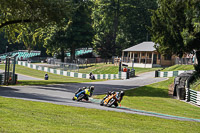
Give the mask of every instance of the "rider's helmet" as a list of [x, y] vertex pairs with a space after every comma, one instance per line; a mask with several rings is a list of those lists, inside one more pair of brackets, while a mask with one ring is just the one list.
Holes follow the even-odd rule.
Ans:
[[124, 91], [121, 91], [120, 94], [122, 96], [124, 96]]
[[115, 93], [115, 91], [110, 92], [114, 95]]
[[108, 91], [108, 95], [111, 95], [113, 93], [110, 91]]
[[93, 91], [94, 90], [94, 86], [90, 86], [90, 90]]
[[82, 90], [84, 90], [88, 87], [83, 87]]

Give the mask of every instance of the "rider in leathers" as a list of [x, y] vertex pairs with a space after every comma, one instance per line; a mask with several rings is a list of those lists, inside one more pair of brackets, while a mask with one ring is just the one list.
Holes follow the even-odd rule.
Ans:
[[[80, 89], [76, 92], [74, 98], [73, 96], [73, 100], [77, 100], [77, 99], [81, 94], [85, 94], [90, 97], [91, 97], [94, 89], [94, 86], [90, 86], [89, 88], [83, 87], [83, 89], [78, 88]], [[88, 102], [89, 98], [87, 96], [85, 100], [87, 100]]]

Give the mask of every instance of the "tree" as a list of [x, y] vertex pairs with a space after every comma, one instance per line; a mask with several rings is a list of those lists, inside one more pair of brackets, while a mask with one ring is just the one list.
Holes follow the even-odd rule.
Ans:
[[[151, 38], [147, 28], [149, 26], [151, 26], [151, 18], [150, 16], [152, 15], [150, 11], [152, 10], [156, 10], [157, 9], [157, 5], [156, 1], [158, 0], [130, 0], [123, 3], [125, 4], [121, 6], [122, 8], [122, 18], [121, 22], [120, 29], [122, 29], [124, 35], [123, 35], [127, 41], [120, 42], [121, 45], [122, 43], [122, 47], [123, 49], [137, 44], [142, 42], [143, 41], [149, 41]], [[120, 36], [119, 38], [121, 38]], [[124, 42], [126, 43], [123, 43]], [[123, 47], [124, 46], [126, 47]]]
[[187, 49], [187, 51], [191, 50], [195, 50], [196, 51], [196, 55], [198, 63], [197, 65], [194, 65], [195, 69], [199, 77], [200, 69], [200, 36], [200, 12], [199, 14], [200, 6], [200, 1], [198, 0], [189, 0], [191, 1], [187, 1], [185, 11], [187, 27], [183, 29], [182, 36], [184, 40], [184, 43]]
[[151, 1], [145, 0], [125, 0], [127, 1], [119, 0], [95, 0], [95, 5], [93, 9], [94, 27], [96, 33], [94, 41], [95, 47], [96, 49], [102, 57], [106, 58], [110, 58], [114, 55], [120, 55], [122, 50], [128, 47], [135, 45], [140, 42], [146, 40], [147, 32], [146, 26], [150, 26], [151, 25], [150, 16], [151, 15], [149, 11], [151, 9], [156, 9], [157, 5], [156, 0]]
[[37, 32], [42, 30], [41, 29], [41, 28], [45, 30], [47, 35], [48, 27], [55, 25], [62, 25], [64, 18], [65, 18], [69, 15], [70, 5], [69, 1], [67, 0], [58, 0], [54, 1], [50, 0], [3, 0], [1, 1], [0, 2], [0, 30], [1, 32], [5, 32], [6, 37], [11, 41], [15, 42], [16, 41], [22, 41], [26, 44], [30, 44], [30, 41], [36, 41], [36, 35], [40, 35], [40, 39], [42, 38], [41, 35], [44, 35], [44, 33], [39, 33]]
[[[152, 23], [152, 28], [151, 26], [150, 30], [152, 34], [152, 40], [159, 45], [156, 46], [159, 51], [163, 54], [175, 54], [181, 57], [184, 53], [188, 52], [192, 52], [194, 50], [200, 50], [200, 36], [199, 23], [197, 23], [200, 18], [199, 15], [199, 8], [200, 2], [195, 0], [178, 1], [164, 0], [160, 0], [158, 1], [159, 7], [157, 10], [153, 12], [153, 15], [151, 19]], [[197, 57], [199, 63], [200, 61], [200, 60], [197, 51]]]
[[185, 19], [184, 10], [185, 4], [181, 2], [178, 2], [169, 0], [165, 0], [163, 1], [159, 1], [159, 8], [155, 11], [153, 12], [152, 21], [152, 25], [151, 29], [152, 39], [155, 43], [159, 44], [157, 47], [158, 51], [163, 54], [176, 54], [180, 56], [180, 57], [183, 55], [184, 47], [183, 39], [181, 35], [182, 30], [185, 26]]
[[94, 42], [95, 46], [95, 47], [100, 55], [104, 58], [110, 58], [113, 56], [111, 55], [116, 55], [116, 39], [119, 29], [119, 22], [120, 2], [122, 1], [118, 0], [105, 0], [107, 1], [100, 0], [96, 0], [95, 3], [93, 10], [94, 28], [96, 33]]
[[62, 61], [64, 61], [64, 51], [70, 49], [71, 56], [71, 61], [75, 60], [75, 50], [78, 48], [88, 47], [91, 46], [91, 43], [93, 39], [94, 34], [93, 32], [91, 14], [91, 9], [92, 1], [78, 0], [72, 2], [74, 9], [71, 14], [67, 19], [66, 17], [66, 23], [65, 27], [58, 29], [60, 28], [54, 28], [56, 29], [53, 35], [46, 41], [45, 46], [48, 50], [50, 52], [58, 53], [62, 53]]

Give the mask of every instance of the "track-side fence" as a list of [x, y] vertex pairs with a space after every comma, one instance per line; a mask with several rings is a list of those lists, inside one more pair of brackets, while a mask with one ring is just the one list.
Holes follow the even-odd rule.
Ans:
[[[23, 61], [18, 61], [18, 63], [16, 64], [28, 67], [34, 69], [43, 71], [55, 74], [66, 76], [80, 78], [84, 78], [88, 79], [90, 78], [89, 74], [79, 73], [75, 72], [71, 72], [62, 70], [54, 69], [47, 67], [40, 66], [35, 64], [28, 63]], [[127, 73], [125, 72], [120, 72], [117, 74], [94, 74], [95, 78], [98, 79], [126, 79], [127, 75]]]

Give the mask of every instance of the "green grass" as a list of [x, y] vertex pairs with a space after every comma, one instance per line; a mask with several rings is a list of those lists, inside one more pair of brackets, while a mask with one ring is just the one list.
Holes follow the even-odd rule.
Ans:
[[[16, 73], [17, 73], [33, 77], [37, 78], [44, 79], [45, 72], [46, 73], [49, 75], [49, 80], [31, 80], [33, 81], [22, 80], [18, 82], [20, 86], [21, 85], [38, 85], [55, 84], [72, 83], [90, 82], [99, 81], [104, 81], [102, 80], [92, 80], [80, 78], [76, 78], [70, 77], [54, 74], [42, 71], [37, 70], [22, 66], [18, 65], [16, 65]], [[5, 66], [4, 65], [0, 65], [0, 69], [4, 69]]]
[[190, 86], [191, 89], [198, 91], [200, 91], [200, 78], [199, 78], [195, 80]]
[[172, 133], [185, 132], [196, 133], [200, 131], [200, 123], [196, 122], [179, 121], [173, 120], [161, 119], [161, 118], [145, 116], [132, 114], [115, 112], [98, 110], [94, 109], [90, 109], [60, 105], [56, 105], [48, 103], [44, 103], [27, 101], [0, 97], [0, 132], [13, 133], [28, 133], [26, 132], [32, 133], [36, 132], [45, 133], [52, 133], [56, 132], [60, 133], [64, 132], [69, 133], [77, 132], [86, 133], [108, 133], [112, 132], [123, 133], [158, 133], [156, 132], [163, 133], [174, 132]]
[[185, 70], [194, 70], [194, 69], [193, 65], [173, 65], [173, 66], [166, 68], [163, 70], [161, 71], [172, 71]]
[[[200, 108], [178, 100], [170, 98], [168, 95], [168, 89], [169, 85], [173, 83], [173, 78], [170, 78], [169, 80], [158, 83], [156, 83], [142, 87], [141, 87], [134, 89], [125, 91], [125, 95], [122, 101], [121, 105], [127, 107], [131, 108], [136, 109], [154, 112], [172, 115], [185, 117], [194, 118], [200, 119]], [[97, 96], [94, 98], [103, 98], [104, 95], [99, 95], [101, 96]]]
[[[94, 74], [118, 74], [119, 68], [119, 66], [116, 66], [112, 64], [99, 64], [95, 65], [91, 65], [85, 68], [79, 69], [79, 72], [82, 73], [88, 73], [92, 72]], [[154, 71], [162, 68], [140, 68], [134, 67], [136, 74], [137, 75], [145, 72]], [[132, 69], [131, 67], [128, 68]]]
[[87, 66], [89, 67], [84, 68], [84, 67], [79, 69], [79, 72], [82, 73], [88, 73], [92, 72], [94, 74], [118, 74], [118, 68], [119, 70], [118, 66], [115, 66], [111, 64], [107, 64], [99, 63], [100, 64], [92, 65]]
[[[135, 68], [136, 75], [147, 72], [154, 71], [162, 68], [136, 68], [135, 66], [134, 70]], [[130, 69], [131, 69], [131, 68], [130, 67]]]

